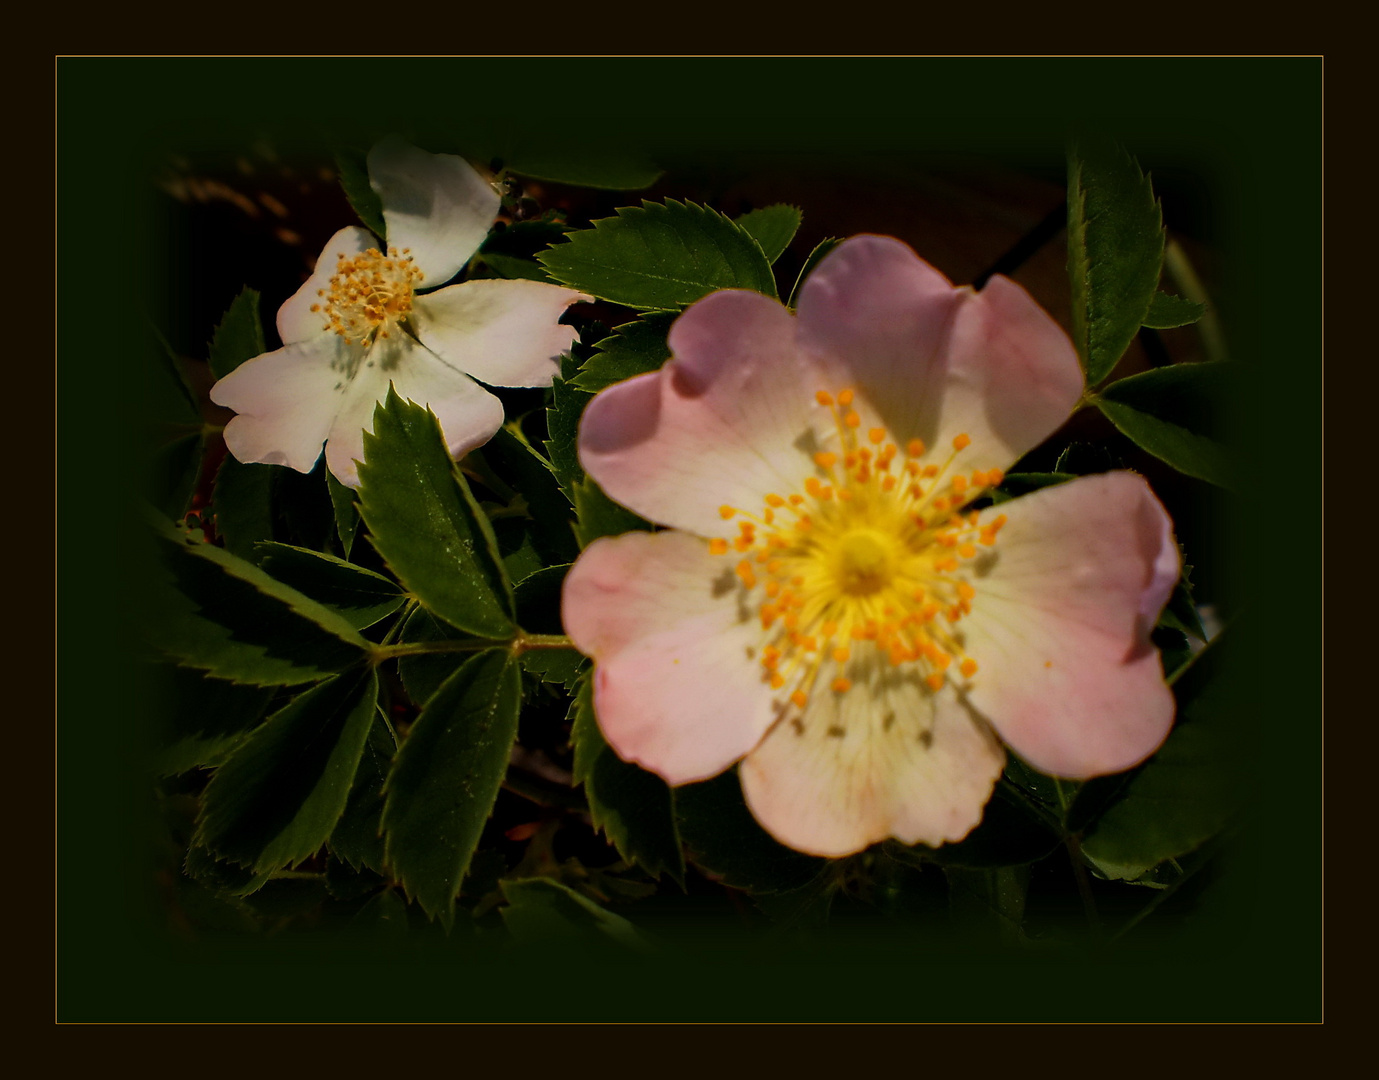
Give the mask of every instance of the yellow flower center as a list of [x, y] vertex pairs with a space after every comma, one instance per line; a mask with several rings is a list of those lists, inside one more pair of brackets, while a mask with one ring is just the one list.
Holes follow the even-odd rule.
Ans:
[[814, 454], [815, 471], [795, 494], [765, 494], [760, 514], [725, 505], [719, 509], [723, 521], [737, 521], [737, 536], [709, 539], [712, 554], [740, 553], [735, 572], [743, 599], [759, 616], [763, 637], [757, 653], [764, 677], [777, 691], [789, 687], [789, 701], [802, 709], [826, 671], [832, 691], [840, 694], [882, 668], [914, 665], [931, 691], [941, 690], [955, 661], [963, 679], [972, 679], [978, 664], [964, 652], [958, 622], [971, 611], [977, 592], [971, 571], [983, 548], [991, 548], [1006, 520], [1003, 514], [979, 528], [977, 511], [963, 511], [970, 502], [1003, 480], [1000, 470], [963, 472], [954, 467], [972, 439], [958, 435], [945, 461], [931, 461], [921, 440], [911, 439], [902, 450], [884, 428], [872, 428], [861, 437], [859, 414], [850, 408], [855, 394], [845, 389], [835, 396], [820, 390], [817, 400], [832, 411], [839, 449]]
[[317, 290], [323, 302], [311, 305], [311, 311], [325, 314], [330, 329], [350, 343], [369, 345], [377, 338], [387, 338], [393, 328], [405, 322], [412, 310], [414, 289], [424, 278], [422, 271], [415, 266], [409, 249], [390, 248], [386, 255], [376, 247], [356, 255], [338, 254], [337, 272], [330, 278], [328, 289]]

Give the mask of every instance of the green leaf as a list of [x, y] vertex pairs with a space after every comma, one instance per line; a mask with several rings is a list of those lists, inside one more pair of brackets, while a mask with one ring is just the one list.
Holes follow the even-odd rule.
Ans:
[[322, 848], [343, 813], [376, 708], [377, 682], [372, 670], [349, 672], [304, 692], [255, 731], [216, 772], [205, 790], [196, 841], [221, 857], [261, 872], [298, 864]]
[[550, 877], [501, 881], [501, 889], [508, 902], [501, 910], [504, 922], [512, 936], [520, 942], [544, 946], [557, 945], [597, 945], [610, 943], [625, 949], [640, 953], [652, 951], [652, 943], [624, 918], [605, 909]]
[[[399, 675], [409, 698], [416, 705], [423, 705], [456, 670], [471, 657], [462, 653], [435, 653], [401, 657], [398, 662]], [[406, 643], [418, 643], [463, 640], [469, 637], [437, 618], [423, 607], [416, 607], [406, 621], [399, 640]]]
[[642, 207], [618, 207], [616, 217], [595, 221], [592, 229], [570, 233], [566, 242], [541, 253], [538, 257], [555, 280], [609, 301], [647, 310], [678, 310], [716, 290], [730, 288], [751, 289], [775, 298], [776, 293], [770, 266], [758, 243], [744, 230], [714, 210], [693, 203], [668, 200], [663, 204], [644, 201]]
[[800, 888], [816, 878], [828, 864], [828, 860], [799, 853], [777, 842], [754, 819], [743, 798], [736, 768], [708, 780], [676, 788], [675, 807], [681, 835], [694, 863], [721, 877], [726, 885], [756, 893], [783, 892]]
[[345, 809], [329, 838], [329, 845], [332, 852], [355, 868], [366, 868], [379, 874], [386, 874], [381, 821], [384, 803], [383, 786], [397, 748], [396, 738], [381, 712], [376, 712], [370, 729]]
[[1207, 634], [1201, 622], [1200, 617], [1193, 599], [1190, 579], [1191, 567], [1184, 563], [1181, 576], [1159, 618], [1159, 625], [1172, 628], [1193, 636], [1204, 642], [1207, 640]]
[[1155, 329], [1166, 329], [1184, 326], [1195, 322], [1206, 313], [1206, 305], [1187, 298], [1156, 291], [1142, 325]]
[[447, 925], [453, 917], [453, 903], [500, 788], [517, 731], [521, 684], [517, 665], [508, 651], [493, 649], [474, 655], [432, 695], [401, 747], [388, 778], [383, 819], [387, 862], [412, 898], [432, 917], [439, 915]]
[[518, 622], [525, 630], [535, 633], [559, 634], [563, 632], [560, 610], [563, 584], [571, 564], [566, 563], [541, 569], [524, 578], [515, 588]]
[[568, 562], [578, 554], [578, 547], [573, 532], [569, 500], [563, 497], [558, 480], [549, 462], [538, 454], [528, 443], [506, 428], [502, 428], [483, 449], [482, 455], [502, 478], [506, 479], [522, 497], [536, 527], [533, 533], [533, 542], [545, 562]]
[[789, 246], [799, 228], [802, 218], [799, 208], [785, 204], [777, 204], [748, 212], [735, 219], [736, 224], [751, 235], [760, 245], [769, 263], [774, 264]]
[[273, 689], [237, 684], [209, 677], [198, 671], [167, 665], [158, 665], [152, 672], [149, 698], [160, 747], [153, 764], [159, 775], [172, 776], [199, 767], [220, 764], [262, 718], [273, 695]]
[[608, 386], [643, 373], [659, 370], [671, 354], [665, 337], [676, 316], [663, 313], [653, 313], [618, 326], [613, 334], [595, 344], [596, 351], [570, 383], [575, 387], [594, 394]]
[[390, 386], [388, 397], [375, 411], [374, 434], [364, 433], [365, 460], [360, 466], [359, 506], [375, 547], [404, 586], [424, 605], [457, 628], [482, 637], [502, 640], [514, 634], [512, 593], [488, 519], [483, 515], [448, 452], [437, 420], [426, 408], [402, 400]]
[[247, 562], [219, 548], [199, 541], [165, 523], [156, 523], [155, 551], [160, 564], [146, 575], [148, 604], [140, 611], [148, 640], [155, 648], [180, 663], [235, 682], [262, 685], [289, 685], [320, 680], [362, 659], [371, 647], [344, 618]]
[[788, 305], [792, 310], [797, 306], [799, 294], [804, 282], [826, 255], [842, 242], [841, 238], [826, 238], [813, 249], [802, 267], [790, 294]]
[[1100, 139], [1071, 144], [1068, 159], [1068, 269], [1072, 298], [1073, 338], [1085, 371], [1088, 385], [1096, 385], [1111, 372], [1144, 322], [1159, 282], [1165, 242], [1161, 213], [1149, 180], [1125, 149]]
[[349, 559], [359, 525], [359, 513], [355, 500], [355, 492], [350, 488], [342, 484], [327, 469], [326, 480], [336, 523], [337, 534], [344, 557]]
[[183, 872], [195, 881], [216, 893], [237, 897], [248, 895], [260, 889], [269, 879], [269, 871], [257, 873], [228, 861], [221, 860], [205, 847], [193, 844], [189, 849], [183, 863]]
[[1224, 634], [1200, 653], [1173, 685], [1178, 712], [1176, 726], [1162, 747], [1147, 763], [1129, 777], [1082, 842], [1082, 852], [1108, 876], [1133, 880], [1161, 861], [1190, 852], [1220, 832], [1244, 800], [1244, 764], [1251, 735], [1242, 719], [1240, 706], [1249, 672], [1241, 673], [1220, 644], [1230, 636]]
[[1120, 431], [1145, 450], [1186, 474], [1228, 488], [1235, 471], [1219, 438], [1224, 414], [1237, 403], [1235, 368], [1231, 363], [1178, 364], [1145, 372], [1110, 384], [1094, 398], [1096, 405]]
[[523, 652], [520, 659], [523, 670], [545, 682], [563, 686], [567, 690], [571, 690], [584, 670], [586, 658], [573, 649], [534, 649]]
[[577, 454], [577, 434], [579, 422], [585, 407], [594, 395], [573, 386], [571, 381], [576, 375], [575, 361], [568, 354], [561, 359], [561, 375], [553, 381], [552, 403], [547, 410], [548, 438], [545, 445], [553, 473], [571, 506], [575, 502], [574, 488], [584, 476]]
[[407, 903], [390, 887], [382, 890], [360, 909], [352, 921], [352, 925], [390, 939], [405, 936], [408, 930]]
[[209, 365], [216, 379], [223, 379], [241, 364], [267, 352], [260, 317], [260, 293], [245, 286], [222, 317], [214, 332], [209, 351]]
[[234, 554], [249, 561], [256, 561], [255, 544], [273, 539], [273, 496], [277, 472], [283, 467], [269, 464], [244, 464], [227, 453], [217, 473], [213, 494], [213, 505], [216, 521], [216, 531], [222, 537], [225, 548]]
[[342, 148], [335, 151], [334, 158], [342, 187], [351, 206], [363, 224], [381, 239], [386, 239], [386, 228], [380, 198], [369, 183], [366, 153], [350, 148]]
[[624, 859], [637, 864], [656, 878], [664, 872], [683, 884], [684, 864], [670, 788], [657, 776], [619, 758], [603, 738], [594, 715], [591, 681], [584, 678], [571, 705], [571, 739], [574, 750], [573, 775], [576, 783], [583, 783], [594, 827], [603, 831]]
[[364, 629], [400, 608], [406, 599], [398, 585], [382, 575], [323, 553], [279, 543], [267, 542], [258, 545], [259, 565], [269, 574], [340, 614], [356, 629]]
[[616, 535], [635, 530], [652, 530], [652, 524], [609, 498], [591, 477], [587, 477], [574, 488], [576, 516], [575, 532], [582, 549], [599, 537]]
[[531, 259], [494, 252], [485, 252], [480, 255], [481, 261], [505, 279], [531, 280], [548, 283], [552, 280], [540, 264]]
[[565, 146], [543, 139], [529, 148], [521, 148], [511, 153], [505, 162], [507, 171], [530, 178], [584, 187], [611, 190], [639, 190], [651, 186], [662, 174], [661, 170], [636, 150], [629, 149]]

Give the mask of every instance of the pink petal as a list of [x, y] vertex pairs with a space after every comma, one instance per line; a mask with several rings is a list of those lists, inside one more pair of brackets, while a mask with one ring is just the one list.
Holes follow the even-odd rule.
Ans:
[[363, 458], [363, 430], [372, 432], [375, 406], [386, 397], [390, 382], [400, 396], [431, 409], [436, 414], [452, 457], [458, 457], [489, 440], [502, 424], [504, 416], [501, 402], [462, 372], [456, 370], [403, 333], [395, 333], [376, 343], [359, 370], [332, 427], [326, 449], [327, 463], [333, 474], [346, 486], [358, 487], [357, 461]]
[[724, 504], [759, 513], [765, 493], [795, 491], [814, 469], [809, 457], [817, 441], [812, 425], [830, 414], [813, 403], [813, 394], [826, 386], [807, 362], [801, 361], [794, 344], [794, 324], [781, 304], [751, 291], [722, 291], [697, 302], [674, 323], [668, 338], [674, 358], [659, 372], [637, 377], [602, 391], [587, 407], [579, 431], [579, 456], [584, 467], [612, 498], [654, 521], [707, 535], [723, 531], [718, 509]]
[[979, 568], [972, 614], [962, 622], [968, 654], [979, 664], [968, 698], [985, 715], [1006, 743], [1038, 769], [1062, 777], [1086, 777], [1117, 772], [1137, 764], [1157, 749], [1171, 728], [1175, 705], [1149, 634], [1179, 575], [1179, 558], [1168, 517], [1142, 477], [1124, 472], [1089, 477], [1034, 493], [983, 512], [982, 524], [1004, 512], [1009, 521]]
[[635, 533], [594, 541], [571, 569], [563, 588], [562, 612], [565, 629], [577, 647], [595, 660], [594, 703], [599, 725], [610, 746], [624, 759], [637, 762], [675, 785], [706, 778], [723, 770], [756, 745], [773, 720], [772, 694], [754, 652], [761, 634], [756, 620], [740, 610], [731, 568], [723, 558], [709, 555], [705, 542], [682, 532]]
[[210, 399], [237, 412], [223, 433], [229, 450], [240, 461], [285, 465], [301, 472], [311, 472], [353, 385], [349, 373], [363, 362], [364, 348], [349, 345], [333, 333], [272, 352], [245, 362], [211, 388]]
[[569, 349], [577, 333], [574, 328], [557, 323], [569, 304], [593, 299], [574, 290], [550, 284], [524, 280], [477, 280], [459, 284], [414, 299], [414, 318], [419, 337], [429, 349], [452, 366], [494, 386], [549, 386], [558, 371], [558, 357]]
[[841, 244], [822, 261], [803, 286], [798, 307], [800, 344], [821, 361], [832, 383], [854, 389], [864, 400], [857, 406], [865, 428], [879, 423], [902, 445], [914, 436], [946, 455], [955, 435], [969, 434], [973, 445], [962, 459], [962, 469], [1004, 468], [1059, 427], [1068, 418], [1084, 386], [1074, 348], [1064, 332], [1019, 286], [1002, 277], [993, 278], [981, 293], [955, 286], [901, 242], [888, 237], [860, 236]]
[[276, 321], [279, 336], [285, 344], [300, 342], [331, 332], [324, 315], [309, 311], [312, 305], [324, 305], [326, 299], [317, 293], [329, 291], [329, 280], [337, 271], [339, 260], [342, 256], [358, 254], [371, 248], [380, 247], [380, 242], [368, 230], [358, 227], [347, 227], [336, 232], [324, 248], [311, 275], [301, 288], [280, 307]]
[[375, 144], [368, 156], [369, 182], [381, 199], [389, 248], [410, 249], [415, 265], [425, 273], [424, 287], [440, 286], [456, 275], [482, 244], [499, 210], [501, 198], [491, 184], [459, 156], [428, 153], [394, 136]]
[[908, 844], [925, 843], [933, 846], [962, 839], [979, 821], [1004, 763], [1005, 753], [980, 720], [949, 695], [935, 696], [925, 693], [914, 673], [887, 670], [839, 695], [827, 689], [816, 690], [798, 725], [788, 720], [778, 725], [742, 763], [740, 774], [747, 803], [761, 824], [781, 842], [800, 851], [831, 857], [847, 855], [892, 836]]

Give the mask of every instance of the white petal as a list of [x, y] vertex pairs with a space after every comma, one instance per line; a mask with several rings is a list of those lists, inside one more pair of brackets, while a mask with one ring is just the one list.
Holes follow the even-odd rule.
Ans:
[[312, 305], [324, 305], [325, 297], [317, 293], [329, 292], [329, 279], [336, 273], [340, 257], [355, 255], [379, 245], [379, 241], [367, 230], [359, 227], [347, 227], [334, 234], [323, 250], [311, 275], [303, 286], [279, 308], [276, 323], [279, 335], [286, 345], [306, 340], [331, 332], [324, 314], [309, 311]]
[[983, 512], [982, 523], [1003, 512], [1009, 518], [994, 547], [979, 558], [971, 613], [961, 624], [967, 652], [980, 666], [971, 683], [970, 698], [1012, 748], [1037, 768], [1056, 775], [1082, 778], [1120, 771], [1140, 762], [1160, 745], [1171, 725], [1175, 705], [1149, 634], [1178, 576], [1178, 552], [1167, 516], [1140, 476], [1111, 472], [1039, 491]]
[[425, 273], [424, 287], [440, 286], [453, 277], [479, 248], [492, 225], [502, 201], [498, 192], [471, 166], [459, 156], [428, 153], [395, 136], [377, 143], [368, 155], [369, 182], [381, 199], [389, 248], [410, 249], [415, 265]]
[[363, 431], [373, 431], [374, 406], [386, 398], [390, 382], [401, 397], [429, 408], [438, 417], [450, 454], [456, 457], [487, 441], [503, 423], [502, 403], [461, 372], [455, 370], [404, 333], [394, 332], [389, 338], [379, 340], [362, 365], [331, 430], [325, 454], [331, 471], [345, 486], [358, 487], [357, 460], [363, 459]]
[[301, 472], [311, 472], [352, 388], [351, 376], [365, 361], [363, 347], [350, 345], [333, 333], [289, 346], [245, 362], [211, 388], [210, 399], [237, 412], [223, 433], [230, 452], [240, 461], [285, 465]]
[[429, 349], [455, 367], [493, 386], [543, 387], [550, 385], [558, 370], [558, 357], [569, 349], [576, 335], [574, 328], [557, 323], [569, 304], [593, 299], [572, 289], [529, 280], [480, 280], [461, 283], [414, 299], [413, 317], [419, 336]]
[[722, 771], [756, 745], [774, 718], [772, 695], [756, 653], [762, 633], [756, 619], [740, 607], [731, 568], [722, 558], [709, 555], [705, 542], [682, 532], [637, 533], [597, 540], [583, 553], [566, 578], [561, 612], [567, 633], [579, 649], [595, 659], [594, 704], [602, 732], [613, 749], [626, 760], [635, 761], [674, 784], [703, 779]]
[[766, 493], [789, 494], [816, 472], [811, 455], [822, 446], [818, 429], [832, 429], [832, 414], [815, 403], [816, 391], [830, 388], [795, 347], [793, 320], [782, 304], [756, 293], [725, 289], [698, 301], [673, 324], [668, 339], [674, 357], [661, 370], [605, 388], [586, 408], [579, 430], [579, 457], [586, 470], [610, 496], [648, 519], [708, 536], [719, 535], [726, 529], [718, 509], [725, 504], [759, 514]]
[[964, 837], [979, 821], [1004, 763], [1004, 752], [986, 726], [950, 693], [927, 694], [913, 670], [886, 668], [841, 695], [822, 685], [815, 690], [802, 718], [777, 725], [739, 767], [746, 802], [762, 825], [781, 842], [800, 851], [831, 857], [849, 855], [887, 837], [935, 846]]

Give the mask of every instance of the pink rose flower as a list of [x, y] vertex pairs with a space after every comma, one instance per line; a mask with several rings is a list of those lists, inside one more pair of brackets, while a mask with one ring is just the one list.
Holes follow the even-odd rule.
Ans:
[[503, 407], [475, 378], [495, 386], [549, 386], [576, 332], [556, 322], [569, 304], [591, 298], [568, 288], [527, 280], [472, 280], [427, 293], [419, 290], [446, 282], [463, 268], [485, 239], [502, 201], [496, 190], [459, 156], [431, 154], [393, 138], [373, 147], [368, 157], [369, 181], [381, 200], [388, 238], [386, 248], [362, 227], [344, 228], [331, 237], [308, 281], [278, 310], [277, 327], [285, 347], [245, 362], [211, 388], [211, 399], [238, 412], [223, 432], [229, 450], [239, 461], [271, 463], [310, 473], [324, 448], [329, 469], [344, 485], [358, 487], [356, 460], [363, 457], [363, 432], [371, 429], [374, 410], [393, 384], [400, 396], [428, 406], [438, 419], [455, 458], [488, 441], [503, 423]]
[[1179, 575], [1179, 557], [1167, 515], [1142, 478], [1126, 471], [1086, 477], [977, 512], [966, 506], [1001, 481], [1004, 469], [1066, 421], [1084, 389], [1078, 360], [1067, 336], [1018, 284], [997, 276], [980, 292], [956, 286], [895, 239], [863, 235], [837, 247], [803, 285], [797, 315], [762, 294], [720, 291], [690, 307], [670, 329], [671, 359], [663, 369], [607, 388], [587, 408], [579, 434], [579, 459], [609, 496], [667, 529], [596, 540], [572, 567], [563, 590], [563, 619], [574, 645], [594, 659], [593, 702], [602, 733], [615, 751], [677, 785], [705, 779], [738, 762], [746, 802], [760, 823], [783, 844], [817, 855], [842, 857], [887, 837], [934, 846], [961, 839], [979, 822], [1010, 747], [1039, 770], [1080, 779], [1125, 770], [1155, 752], [1171, 726], [1175, 705], [1149, 634]]

